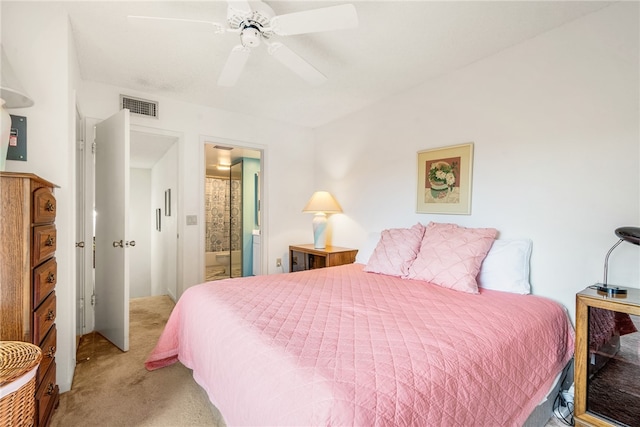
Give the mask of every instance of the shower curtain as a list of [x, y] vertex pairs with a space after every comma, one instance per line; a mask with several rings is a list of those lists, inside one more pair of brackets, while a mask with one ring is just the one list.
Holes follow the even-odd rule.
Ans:
[[205, 252], [215, 252], [235, 250], [240, 250], [242, 241], [241, 230], [239, 226], [241, 219], [241, 184], [239, 180], [233, 179], [233, 180], [210, 177], [206, 177], [205, 182], [205, 217], [206, 227], [205, 234]]

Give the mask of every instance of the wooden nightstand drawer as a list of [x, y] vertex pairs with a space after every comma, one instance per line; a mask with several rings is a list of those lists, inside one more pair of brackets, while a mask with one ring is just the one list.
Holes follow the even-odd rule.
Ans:
[[358, 250], [349, 248], [330, 246], [321, 249], [315, 248], [313, 244], [305, 244], [303, 245], [295, 245], [289, 246], [289, 259], [290, 263], [289, 268], [289, 272], [299, 271], [336, 266], [347, 264], [354, 263]]
[[34, 294], [33, 297], [34, 309], [38, 307], [42, 302], [53, 290], [57, 282], [57, 263], [55, 258], [52, 258], [43, 264], [34, 269], [33, 280], [34, 280], [33, 289]]
[[57, 337], [57, 330], [55, 324], [53, 326], [41, 344], [40, 347], [42, 351], [42, 360], [41, 360], [37, 376], [37, 383], [38, 385], [42, 382], [43, 378], [52, 362], [55, 360]]
[[38, 345], [40, 344], [55, 321], [56, 315], [56, 297], [55, 292], [52, 292], [50, 296], [46, 299], [34, 313], [33, 330], [33, 341]]
[[50, 414], [50, 407], [55, 403], [51, 400], [57, 397], [56, 372], [55, 360], [49, 367], [41, 383], [36, 392], [36, 416], [38, 420], [37, 425], [45, 425], [46, 416]]
[[45, 224], [54, 222], [56, 214], [56, 199], [50, 188], [42, 187], [34, 191], [33, 196], [34, 203], [33, 204], [33, 220], [34, 224]]
[[37, 266], [42, 262], [50, 257], [55, 253], [57, 242], [57, 233], [55, 225], [45, 225], [43, 226], [38, 226], [33, 228], [33, 254], [32, 258], [33, 266]]

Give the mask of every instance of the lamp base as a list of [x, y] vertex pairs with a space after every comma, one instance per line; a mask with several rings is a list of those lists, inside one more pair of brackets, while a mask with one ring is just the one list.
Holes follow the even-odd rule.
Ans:
[[617, 296], [622, 296], [627, 294], [627, 289], [616, 286], [610, 286], [606, 284], [598, 283], [596, 285], [598, 293], [603, 293], [610, 297]]
[[322, 212], [317, 212], [314, 216], [312, 223], [314, 232], [314, 248], [319, 249], [324, 249], [326, 246], [326, 233], [327, 219], [326, 214]]

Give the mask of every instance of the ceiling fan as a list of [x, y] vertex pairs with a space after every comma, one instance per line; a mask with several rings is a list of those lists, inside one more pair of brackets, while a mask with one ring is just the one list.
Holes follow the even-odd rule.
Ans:
[[240, 44], [233, 47], [218, 79], [218, 86], [234, 86], [242, 72], [252, 50], [263, 43], [268, 46], [268, 53], [310, 84], [315, 85], [322, 83], [328, 79], [309, 63], [282, 43], [269, 40], [274, 36], [286, 36], [336, 30], [358, 27], [358, 19], [354, 4], [346, 4], [280, 15], [276, 15], [268, 5], [260, 1], [252, 2], [244, 0], [228, 1], [227, 26], [215, 22], [187, 19], [128, 15], [129, 22], [137, 25], [152, 24], [172, 25], [194, 29], [199, 26], [215, 33], [231, 32], [239, 34]]

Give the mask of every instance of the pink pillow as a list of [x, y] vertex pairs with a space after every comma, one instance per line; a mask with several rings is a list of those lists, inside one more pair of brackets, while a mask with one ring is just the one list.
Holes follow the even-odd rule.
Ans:
[[497, 230], [492, 228], [470, 228], [460, 227], [454, 224], [437, 223], [431, 222], [426, 226], [424, 235], [418, 255], [409, 270], [408, 278], [427, 281], [440, 286], [460, 291], [472, 293], [478, 293], [478, 287], [476, 279], [482, 263], [497, 235]]
[[406, 228], [390, 229], [382, 231], [380, 239], [375, 249], [364, 268], [364, 271], [389, 275], [391, 276], [406, 277], [409, 271], [409, 268], [414, 261], [418, 253], [423, 236], [425, 227], [419, 223], [410, 228]]

